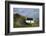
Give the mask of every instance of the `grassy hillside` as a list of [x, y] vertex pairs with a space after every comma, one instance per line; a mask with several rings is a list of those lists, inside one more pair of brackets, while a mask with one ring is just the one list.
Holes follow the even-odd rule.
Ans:
[[30, 23], [27, 24], [26, 22], [25, 24], [26, 18], [25, 16], [22, 16], [18, 14], [14, 14], [14, 28], [19, 27], [34, 27], [39, 26], [39, 22], [34, 21], [36, 22], [32, 24]]

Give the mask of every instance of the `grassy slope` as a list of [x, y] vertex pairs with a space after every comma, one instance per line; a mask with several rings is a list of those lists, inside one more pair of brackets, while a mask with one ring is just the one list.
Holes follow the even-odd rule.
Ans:
[[35, 20], [35, 23], [31, 24], [31, 23], [26, 24], [24, 21], [26, 20], [26, 17], [25, 16], [21, 16], [17, 14], [18, 15], [14, 15], [14, 28], [17, 27], [35, 27], [39, 25], [38, 22], [37, 24]]

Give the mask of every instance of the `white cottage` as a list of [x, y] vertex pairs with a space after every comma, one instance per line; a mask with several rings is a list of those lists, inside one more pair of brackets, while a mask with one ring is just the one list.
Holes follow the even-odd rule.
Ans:
[[34, 22], [33, 18], [27, 18], [26, 23], [34, 23]]

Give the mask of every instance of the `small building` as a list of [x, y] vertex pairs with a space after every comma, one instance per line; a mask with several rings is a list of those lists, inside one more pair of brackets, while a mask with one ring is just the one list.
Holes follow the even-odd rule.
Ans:
[[26, 21], [26, 23], [34, 23], [34, 22], [33, 18], [27, 18]]

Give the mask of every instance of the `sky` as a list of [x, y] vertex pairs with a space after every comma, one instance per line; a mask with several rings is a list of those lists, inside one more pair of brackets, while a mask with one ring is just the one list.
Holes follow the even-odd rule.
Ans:
[[17, 13], [23, 16], [26, 16], [30, 18], [39, 18], [39, 9], [37, 8], [13, 8], [14, 15], [15, 14]]

